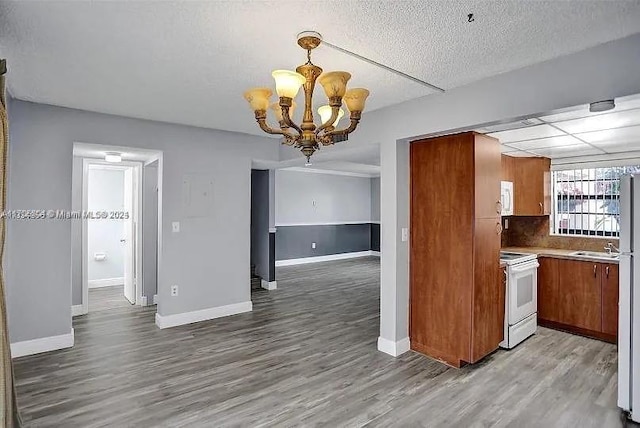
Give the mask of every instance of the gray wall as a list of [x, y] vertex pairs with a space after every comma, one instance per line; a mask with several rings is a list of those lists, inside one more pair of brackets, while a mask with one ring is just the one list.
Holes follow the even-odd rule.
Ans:
[[374, 222], [380, 222], [380, 179], [381, 178], [377, 177], [370, 180], [371, 188], [371, 220]]
[[251, 170], [251, 262], [255, 267], [256, 274], [265, 280], [269, 281], [269, 270], [270, 266], [269, 253], [269, 191], [270, 187], [269, 180], [269, 170]]
[[[71, 283], [72, 305], [82, 305], [82, 299], [82, 221], [75, 220], [70, 223], [71, 233]], [[82, 211], [82, 190], [83, 158], [75, 156], [72, 159], [72, 182], [71, 209], [74, 211]]]
[[[88, 219], [87, 224], [88, 265], [88, 280], [119, 278], [124, 278], [124, 245], [119, 241], [123, 238], [124, 224], [124, 219]], [[124, 211], [124, 171], [100, 168], [90, 168], [88, 172], [87, 209], [94, 212], [100, 211], [115, 212]], [[105, 260], [95, 260], [95, 253], [105, 253]]]
[[[371, 190], [375, 187], [371, 178], [308, 172], [277, 170], [276, 175], [276, 219], [275, 256], [276, 260], [282, 260], [372, 250], [372, 237], [379, 243], [379, 237], [372, 236], [372, 218], [374, 203]], [[374, 197], [379, 198], [379, 190]], [[317, 248], [311, 247], [314, 242]]]
[[351, 222], [360, 222], [365, 223], [371, 221], [371, 189], [370, 178], [291, 171], [276, 170], [276, 226], [286, 225], [313, 224], [341, 224]]
[[142, 224], [142, 242], [143, 284], [142, 295], [147, 297], [147, 302], [151, 305], [153, 297], [157, 292], [158, 269], [157, 262], [158, 236], [158, 161], [143, 167]]
[[[250, 172], [252, 159], [277, 160], [278, 143], [271, 139], [235, 133], [125, 118], [14, 100], [10, 113], [11, 144], [9, 154], [8, 209], [55, 209], [70, 210], [72, 205], [72, 142], [94, 143], [161, 150], [163, 154], [162, 173], [163, 198], [161, 202], [163, 243], [158, 284], [160, 299], [157, 311], [162, 316], [243, 302], [250, 300], [249, 268], [250, 258]], [[71, 324], [71, 222], [63, 220], [21, 221], [9, 221], [6, 251], [6, 275], [10, 336], [12, 342], [27, 340], [70, 333]], [[209, 174], [214, 178], [213, 193], [215, 207], [211, 214], [203, 217], [187, 217], [182, 211], [182, 189], [184, 176], [190, 174]], [[180, 286], [180, 296], [171, 297], [169, 290], [172, 283]], [[181, 233], [171, 234], [172, 221], [181, 221]]]

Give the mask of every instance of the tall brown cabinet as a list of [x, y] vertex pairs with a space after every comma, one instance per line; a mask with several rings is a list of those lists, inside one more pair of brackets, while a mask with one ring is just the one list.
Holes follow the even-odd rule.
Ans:
[[501, 164], [500, 146], [498, 140], [476, 133], [471, 132], [411, 142], [410, 151], [411, 184], [410, 231], [410, 338], [412, 349], [457, 367], [465, 363], [474, 363], [496, 349], [503, 338], [503, 328], [505, 308], [505, 293], [499, 267], [499, 256], [501, 240], [500, 194]]

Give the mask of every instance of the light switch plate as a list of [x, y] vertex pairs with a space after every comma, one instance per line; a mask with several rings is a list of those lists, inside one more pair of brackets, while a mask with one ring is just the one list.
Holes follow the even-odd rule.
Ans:
[[316, 244], [314, 241], [311, 245], [312, 250], [313, 249], [316, 249]]
[[408, 228], [402, 228], [401, 231], [401, 238], [402, 242], [406, 242], [408, 239]]
[[172, 231], [173, 233], [177, 233], [180, 232], [180, 223], [178, 222], [172, 222]]

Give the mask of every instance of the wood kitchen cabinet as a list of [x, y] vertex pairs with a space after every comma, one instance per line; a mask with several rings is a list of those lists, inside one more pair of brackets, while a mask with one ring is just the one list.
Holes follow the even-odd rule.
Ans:
[[538, 312], [538, 318], [556, 322], [560, 321], [559, 309], [560, 307], [559, 301], [558, 278], [558, 259], [544, 257], [539, 259], [538, 278], [537, 288]]
[[410, 148], [411, 198], [410, 217], [410, 341], [412, 349], [457, 367], [465, 363], [474, 363], [496, 349], [503, 338], [505, 306], [505, 288], [501, 285], [499, 255], [501, 241], [500, 198], [500, 146], [496, 139], [471, 132], [412, 142]]
[[541, 257], [538, 273], [538, 321], [540, 325], [563, 330], [612, 342], [616, 342], [618, 319], [618, 266], [614, 264], [601, 263], [588, 261], [567, 260]]
[[512, 181], [514, 184], [514, 216], [536, 216], [549, 215], [551, 208], [551, 184], [550, 159], [539, 157], [510, 157], [506, 155], [502, 155], [501, 165], [502, 169], [501, 172], [503, 181]]
[[615, 264], [605, 264], [602, 273], [602, 332], [610, 335], [617, 336], [618, 330], [618, 313], [619, 291], [619, 266]]
[[601, 311], [602, 304], [601, 295], [601, 264], [587, 261], [562, 260], [560, 264], [561, 267], [558, 272], [558, 283], [560, 291], [559, 308], [559, 316], [560, 322], [577, 327], [594, 331], [600, 331], [602, 322]]

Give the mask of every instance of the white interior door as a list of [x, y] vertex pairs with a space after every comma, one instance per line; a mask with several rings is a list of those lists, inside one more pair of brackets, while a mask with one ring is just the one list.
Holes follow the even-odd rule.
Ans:
[[124, 219], [123, 230], [123, 236], [122, 240], [124, 247], [124, 295], [131, 304], [136, 304], [135, 273], [134, 254], [136, 232], [135, 231], [134, 194], [134, 168], [126, 168], [124, 176], [124, 212], [128, 213], [128, 218]]

